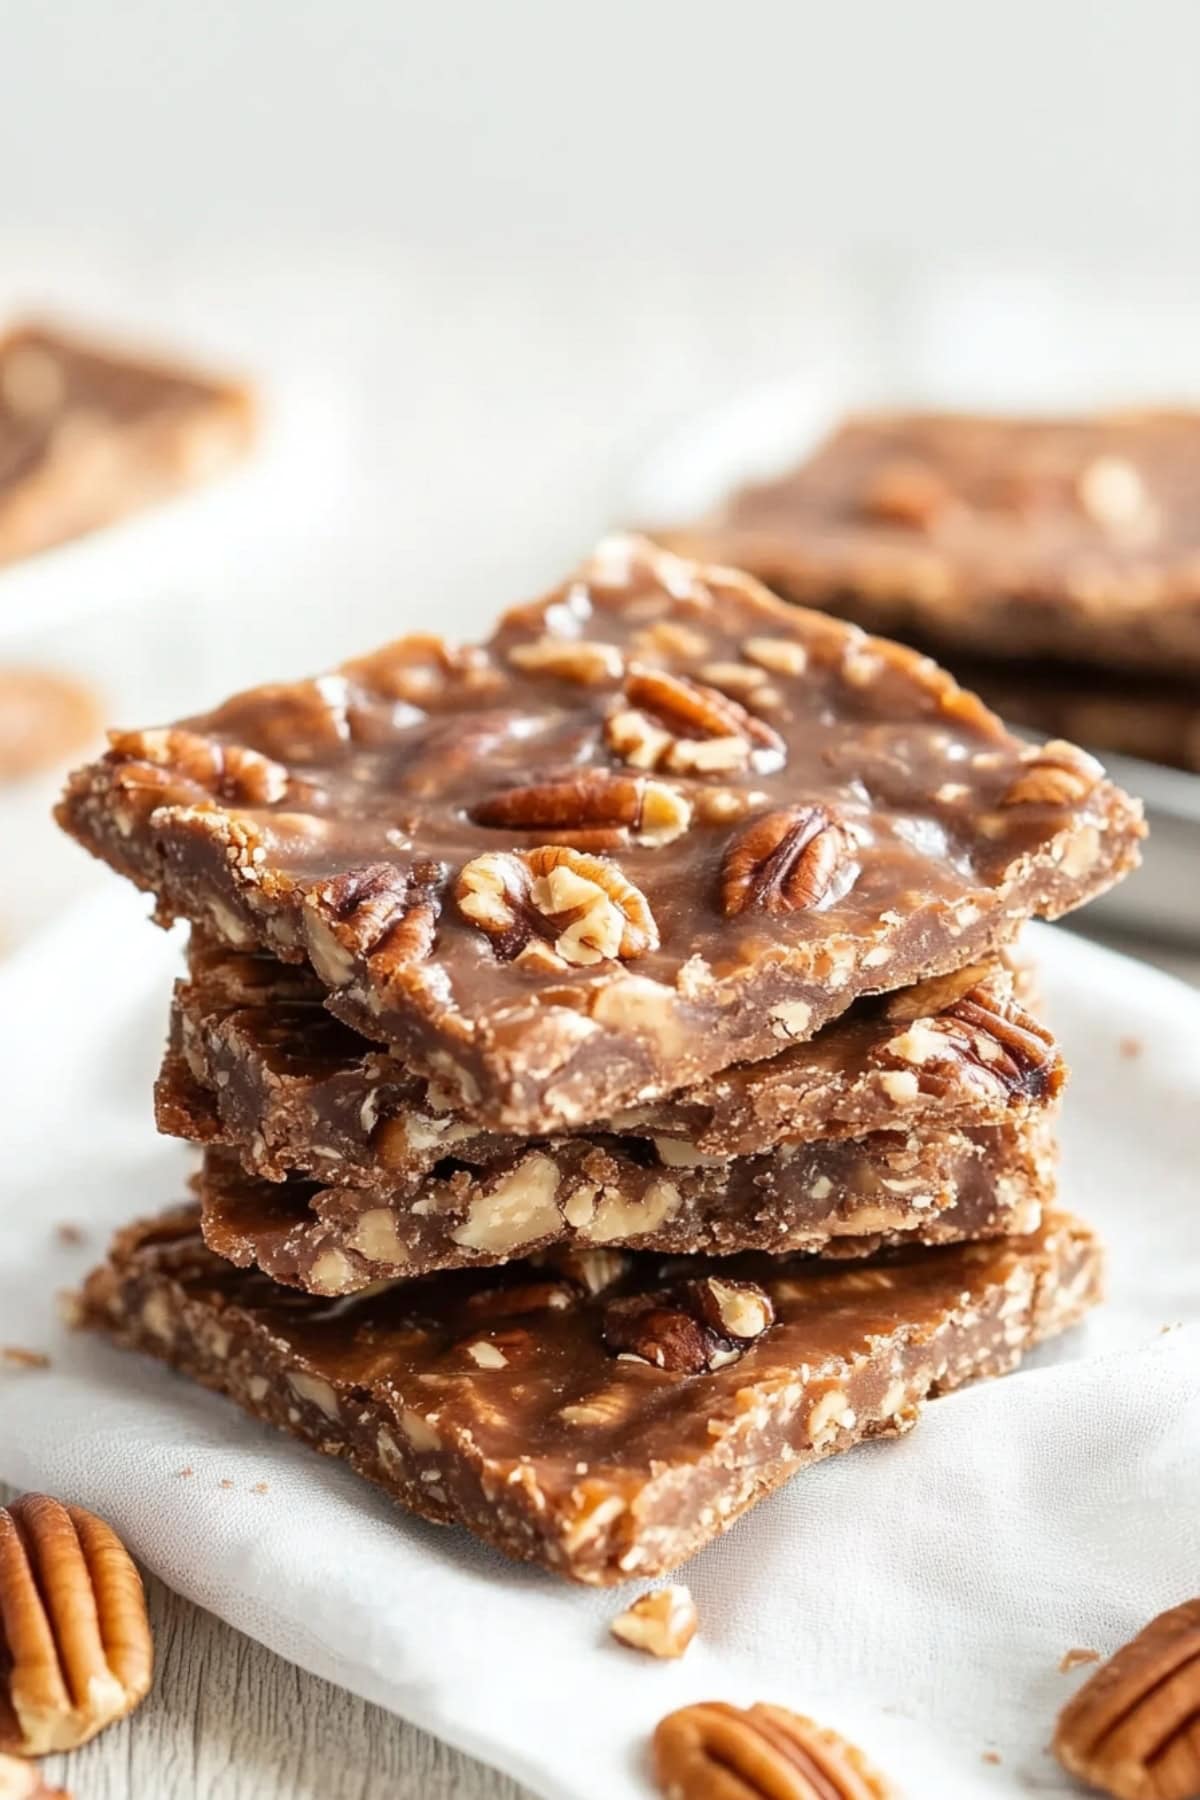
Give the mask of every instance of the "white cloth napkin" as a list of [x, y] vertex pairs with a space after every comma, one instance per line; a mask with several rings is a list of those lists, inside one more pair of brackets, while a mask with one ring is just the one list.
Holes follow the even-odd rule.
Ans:
[[[56, 1324], [52, 1297], [99, 1257], [111, 1226], [179, 1197], [187, 1155], [154, 1137], [149, 1097], [177, 949], [142, 922], [143, 904], [117, 889], [41, 938], [0, 975], [0, 1078], [7, 1152], [0, 1206], [0, 1342], [49, 1351], [49, 1370], [0, 1369], [0, 1477], [86, 1503], [111, 1519], [138, 1555], [176, 1588], [288, 1658], [407, 1717], [511, 1773], [548, 1800], [632, 1800], [649, 1792], [644, 1745], [657, 1717], [688, 1700], [766, 1698], [810, 1713], [852, 1735], [912, 1797], [1076, 1792], [1044, 1753], [1056, 1711], [1085, 1674], [1062, 1675], [1058, 1659], [1072, 1646], [1108, 1652], [1158, 1610], [1196, 1592], [1200, 1570], [1200, 1233], [1200, 995], [1059, 931], [1036, 934], [1052, 1016], [1075, 1067], [1064, 1120], [1063, 1202], [1097, 1222], [1111, 1245], [1111, 1300], [1093, 1321], [1013, 1376], [934, 1403], [911, 1437], [852, 1453], [800, 1477], [685, 1569], [701, 1613], [701, 1634], [681, 1663], [658, 1665], [609, 1641], [606, 1623], [624, 1601], [513, 1567], [466, 1536], [413, 1523], [341, 1466], [293, 1445], [159, 1367]], [[63, 1245], [55, 1226], [82, 1225], [86, 1246]]]

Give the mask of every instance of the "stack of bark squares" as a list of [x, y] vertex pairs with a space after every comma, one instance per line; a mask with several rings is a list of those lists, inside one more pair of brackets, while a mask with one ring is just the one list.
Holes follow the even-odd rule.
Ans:
[[58, 816], [67, 830], [193, 928], [156, 1098], [161, 1127], [205, 1146], [192, 1202], [122, 1233], [84, 1291], [83, 1318], [353, 1467], [425, 1518], [463, 1524], [507, 1553], [596, 1584], [669, 1570], [808, 1462], [911, 1426], [927, 1396], [1014, 1367], [1027, 1347], [1075, 1322], [1099, 1294], [1100, 1252], [1086, 1225], [1055, 1210], [1053, 1125], [1064, 1065], [1011, 948], [1027, 916], [1059, 916], [1099, 893], [1136, 862], [1141, 814], [1090, 758], [1063, 742], [1033, 750], [925, 657], [772, 598], [752, 580], [619, 538], [546, 599], [509, 612], [481, 648], [410, 637], [315, 680], [256, 690], [176, 727], [116, 734], [106, 758], [74, 776]]
[[1141, 410], [1064, 419], [914, 413], [869, 415], [848, 420], [803, 463], [781, 476], [734, 492], [704, 519], [656, 533], [665, 544], [752, 571], [779, 595], [930, 649], [1009, 720], [1086, 744], [1200, 771], [1200, 412]]

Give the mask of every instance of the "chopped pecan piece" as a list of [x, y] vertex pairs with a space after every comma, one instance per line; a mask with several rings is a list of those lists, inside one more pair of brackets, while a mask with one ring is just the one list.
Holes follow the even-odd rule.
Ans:
[[1103, 775], [1102, 766], [1094, 759], [1073, 745], [1062, 740], [1050, 740], [1030, 754], [1026, 767], [1002, 796], [1000, 804], [1006, 807], [1024, 804], [1069, 807], [1085, 799]]
[[818, 905], [849, 860], [849, 842], [845, 830], [822, 805], [801, 805], [768, 813], [751, 822], [731, 843], [722, 864], [721, 905], [726, 917], [733, 917], [755, 906], [775, 915]]
[[655, 1772], [661, 1791], [672, 1800], [827, 1800], [893, 1800], [895, 1790], [869, 1763], [860, 1751], [836, 1733], [784, 1708], [758, 1703], [744, 1709], [720, 1702], [693, 1704], [664, 1717], [656, 1729], [653, 1741]]
[[622, 1643], [662, 1659], [673, 1659], [681, 1657], [695, 1636], [698, 1626], [697, 1610], [689, 1588], [677, 1584], [656, 1589], [642, 1595], [610, 1623], [610, 1632]]
[[472, 812], [474, 822], [483, 826], [519, 830], [558, 830], [566, 833], [608, 831], [614, 848], [625, 842], [653, 846], [669, 843], [688, 829], [692, 811], [689, 801], [670, 785], [642, 776], [613, 776], [602, 771], [579, 771], [563, 779], [503, 790], [480, 803]]
[[27, 1494], [0, 1512], [0, 1750], [31, 1756], [74, 1748], [139, 1705], [151, 1683], [153, 1652], [142, 1584], [128, 1553], [107, 1524], [79, 1507], [67, 1507], [43, 1495]]
[[624, 690], [625, 705], [611, 714], [606, 723], [606, 739], [615, 753], [632, 766], [693, 775], [750, 768], [763, 775], [781, 769], [787, 752], [780, 734], [733, 699], [714, 688], [666, 671], [635, 664], [631, 669]]
[[289, 778], [286, 768], [258, 751], [180, 728], [109, 733], [112, 751], [122, 758], [145, 763], [200, 786], [216, 798], [236, 805], [267, 806], [277, 803], [288, 793]]
[[1057, 1758], [1068, 1771], [1121, 1800], [1194, 1800], [1200, 1789], [1200, 1601], [1196, 1598], [1157, 1616], [1079, 1689], [1060, 1713], [1052, 1745]]
[[623, 672], [623, 658], [614, 645], [577, 639], [564, 639], [545, 636], [531, 643], [515, 645], [509, 652], [508, 661], [521, 670], [587, 685], [600, 685], [620, 678]]
[[658, 946], [657, 927], [644, 896], [611, 859], [583, 854], [565, 846], [542, 846], [531, 851], [487, 853], [464, 866], [454, 892], [461, 913], [492, 936], [497, 954], [506, 959], [526, 957], [541, 949], [540, 962], [554, 957], [558, 965], [589, 966], [611, 958], [633, 959]]
[[774, 1309], [766, 1292], [753, 1283], [708, 1277], [700, 1280], [682, 1281], [655, 1293], [611, 1300], [604, 1313], [603, 1332], [606, 1345], [617, 1354], [634, 1356], [672, 1373], [695, 1374], [710, 1372], [736, 1360], [774, 1321]]

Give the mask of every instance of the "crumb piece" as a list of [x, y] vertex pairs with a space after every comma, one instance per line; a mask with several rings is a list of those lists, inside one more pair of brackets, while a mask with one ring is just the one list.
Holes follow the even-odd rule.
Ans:
[[28, 1349], [20, 1346], [5, 1345], [0, 1347], [0, 1361], [11, 1366], [32, 1369], [43, 1369], [50, 1366], [50, 1357], [44, 1353]]
[[233, 1481], [228, 1478], [222, 1478], [219, 1483], [220, 1487], [224, 1489], [232, 1489], [234, 1485]]
[[683, 1655], [696, 1633], [699, 1615], [687, 1586], [671, 1585], [644, 1593], [626, 1610], [611, 1621], [610, 1632], [622, 1643], [660, 1658], [677, 1658]]
[[59, 1290], [56, 1296], [56, 1308], [59, 1318], [66, 1327], [73, 1330], [82, 1328], [84, 1314], [81, 1296], [77, 1290]]
[[994, 1765], [999, 1765], [1003, 1762], [1000, 1753], [993, 1749], [989, 1749], [982, 1753], [981, 1760], [986, 1763]]
[[1143, 1041], [1135, 1036], [1126, 1036], [1119, 1039], [1118, 1049], [1122, 1058], [1131, 1060], [1140, 1057], [1144, 1049]]
[[250, 1492], [257, 1494], [266, 1494], [269, 1490], [267, 1482], [261, 1481], [251, 1486]]
[[181, 1478], [193, 1477], [194, 1473], [193, 1467], [189, 1465], [182, 1468], [176, 1471], [177, 1476]]
[[1099, 1662], [1101, 1658], [1100, 1653], [1093, 1649], [1075, 1647], [1065, 1651], [1058, 1665], [1060, 1673], [1068, 1673], [1081, 1666]]
[[1180, 1328], [1180, 1322], [1177, 1321], [1164, 1324], [1160, 1328], [1160, 1335], [1164, 1335], [1172, 1332]]
[[87, 1241], [86, 1234], [80, 1226], [69, 1222], [62, 1222], [55, 1227], [55, 1236], [60, 1244], [71, 1247], [81, 1245]]

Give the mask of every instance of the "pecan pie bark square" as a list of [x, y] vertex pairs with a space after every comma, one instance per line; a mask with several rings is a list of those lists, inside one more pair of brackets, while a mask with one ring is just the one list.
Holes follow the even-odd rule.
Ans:
[[541, 1132], [584, 1124], [809, 1037], [859, 997], [972, 963], [1013, 937], [1027, 915], [1058, 916], [1101, 891], [1136, 862], [1141, 814], [1089, 758], [1064, 743], [1032, 751], [930, 661], [817, 615], [788, 609], [740, 574], [691, 566], [633, 539], [612, 540], [559, 591], [507, 614], [487, 646], [464, 651], [412, 637], [312, 682], [254, 690], [172, 729], [115, 734], [107, 757], [74, 775], [57, 816], [85, 845], [158, 897], [160, 918], [185, 915], [233, 944], [311, 963], [337, 1016], [451, 1086], [462, 1113], [489, 1129]]
[[[454, 1109], [454, 1093], [412, 1071], [405, 1061], [364, 1041], [323, 1010], [321, 986], [306, 969], [260, 954], [235, 951], [193, 932], [187, 980], [176, 985], [167, 1053], [155, 1093], [159, 1128], [170, 1135], [234, 1147], [248, 1171], [278, 1182], [296, 1171], [324, 1182], [412, 1192], [448, 1159], [475, 1169], [514, 1158], [527, 1144], [520, 1136], [480, 1131]], [[1029, 973], [995, 960], [876, 999], [864, 999], [812, 1038], [760, 1063], [735, 1066], [702, 1085], [581, 1130], [593, 1138], [617, 1136], [649, 1166], [680, 1167], [767, 1153], [774, 1145], [861, 1136], [870, 1132], [937, 1133], [1020, 1121], [1051, 1109], [1066, 1079], [1062, 1055], [1051, 1033], [1032, 1016], [1018, 994], [1029, 988]]]
[[1200, 676], [1200, 412], [1146, 411], [1052, 419], [897, 413], [850, 418], [793, 471], [734, 492], [707, 518], [655, 532], [658, 540], [685, 552], [746, 568], [791, 601], [828, 610], [874, 630], [931, 642], [947, 653], [980, 652], [995, 657], [1044, 657], [1167, 674]]
[[1055, 1215], [1035, 1235], [985, 1244], [889, 1252], [865, 1264], [749, 1257], [716, 1264], [591, 1252], [545, 1268], [522, 1264], [406, 1282], [336, 1303], [284, 1290], [257, 1273], [237, 1271], [205, 1249], [192, 1208], [125, 1230], [82, 1294], [80, 1322], [161, 1359], [321, 1451], [341, 1457], [410, 1510], [434, 1521], [463, 1525], [507, 1554], [593, 1585], [651, 1576], [675, 1567], [802, 1467], [863, 1440], [908, 1429], [926, 1397], [1013, 1368], [1031, 1345], [1072, 1325], [1098, 1297], [1101, 1269], [1097, 1243], [1078, 1221]]
[[27, 323], [0, 333], [0, 566], [82, 534], [217, 474], [245, 454], [254, 436], [254, 404], [248, 389], [194, 372], [184, 367], [86, 341], [47, 325]]
[[565, 1246], [645, 1249], [666, 1253], [727, 1255], [747, 1250], [861, 1256], [889, 1242], [955, 1242], [1031, 1231], [1054, 1196], [1056, 1148], [1045, 1123], [913, 1135], [889, 1130], [857, 1138], [781, 1146], [765, 1154], [723, 1160], [698, 1157], [667, 1164], [634, 1140], [577, 1137], [532, 1143], [476, 1169], [446, 1160], [416, 1192], [304, 1181], [266, 1182], [247, 1174], [235, 1156], [209, 1149], [196, 1182], [204, 1234], [210, 1248], [240, 1267], [255, 1265], [275, 1280], [323, 1295], [354, 1293], [378, 1281], [505, 1261]]

